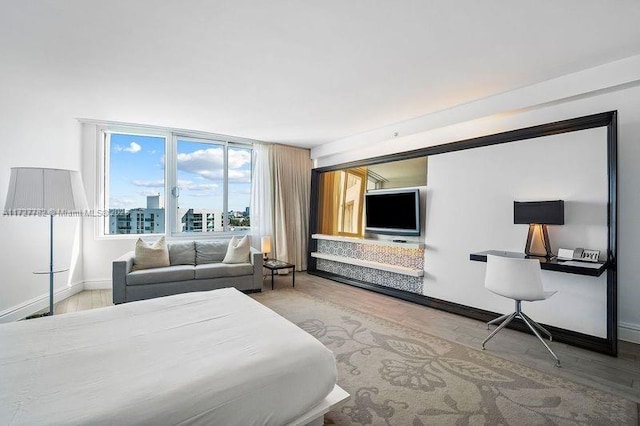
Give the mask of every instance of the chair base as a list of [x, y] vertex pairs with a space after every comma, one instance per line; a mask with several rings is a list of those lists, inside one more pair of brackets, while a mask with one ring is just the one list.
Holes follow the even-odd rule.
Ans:
[[540, 334], [539, 331], [543, 333], [548, 337], [550, 342], [552, 341], [552, 336], [550, 332], [522, 312], [521, 307], [521, 300], [515, 300], [515, 312], [510, 314], [506, 314], [487, 323], [487, 330], [491, 324], [499, 324], [495, 330], [482, 342], [482, 349], [485, 350], [485, 344], [516, 317], [521, 319], [529, 328], [545, 347], [555, 360], [556, 361], [555, 366], [560, 368], [560, 361], [552, 350], [543, 339]]

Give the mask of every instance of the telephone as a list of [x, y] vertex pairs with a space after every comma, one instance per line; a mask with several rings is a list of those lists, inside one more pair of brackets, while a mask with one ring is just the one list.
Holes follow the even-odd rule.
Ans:
[[557, 258], [560, 260], [575, 260], [591, 262], [599, 262], [599, 257], [600, 251], [592, 249], [576, 248], [575, 250], [567, 249], [559, 249]]

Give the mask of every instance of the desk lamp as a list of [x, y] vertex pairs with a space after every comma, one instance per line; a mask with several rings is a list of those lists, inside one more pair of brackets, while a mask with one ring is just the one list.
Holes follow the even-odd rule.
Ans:
[[525, 250], [526, 255], [550, 258], [554, 256], [552, 252], [547, 229], [547, 225], [564, 225], [564, 204], [563, 200], [549, 201], [522, 202], [514, 201], [514, 224], [529, 224], [529, 228]]

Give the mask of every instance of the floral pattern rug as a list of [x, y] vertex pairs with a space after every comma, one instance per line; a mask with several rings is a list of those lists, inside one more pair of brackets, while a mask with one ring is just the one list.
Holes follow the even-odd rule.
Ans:
[[335, 353], [338, 369], [338, 384], [351, 394], [351, 399], [343, 406], [325, 415], [325, 424], [346, 425], [630, 425], [638, 425], [638, 405], [634, 402], [499, 358], [490, 354], [420, 332], [416, 330], [291, 289], [251, 295], [256, 299], [314, 336]]

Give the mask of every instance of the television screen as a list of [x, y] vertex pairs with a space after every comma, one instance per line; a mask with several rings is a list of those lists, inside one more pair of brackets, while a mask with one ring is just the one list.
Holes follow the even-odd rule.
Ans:
[[420, 235], [420, 228], [419, 189], [412, 189], [410, 190], [401, 190], [369, 192], [365, 194], [365, 206], [366, 210], [365, 231], [374, 233], [397, 235]]

